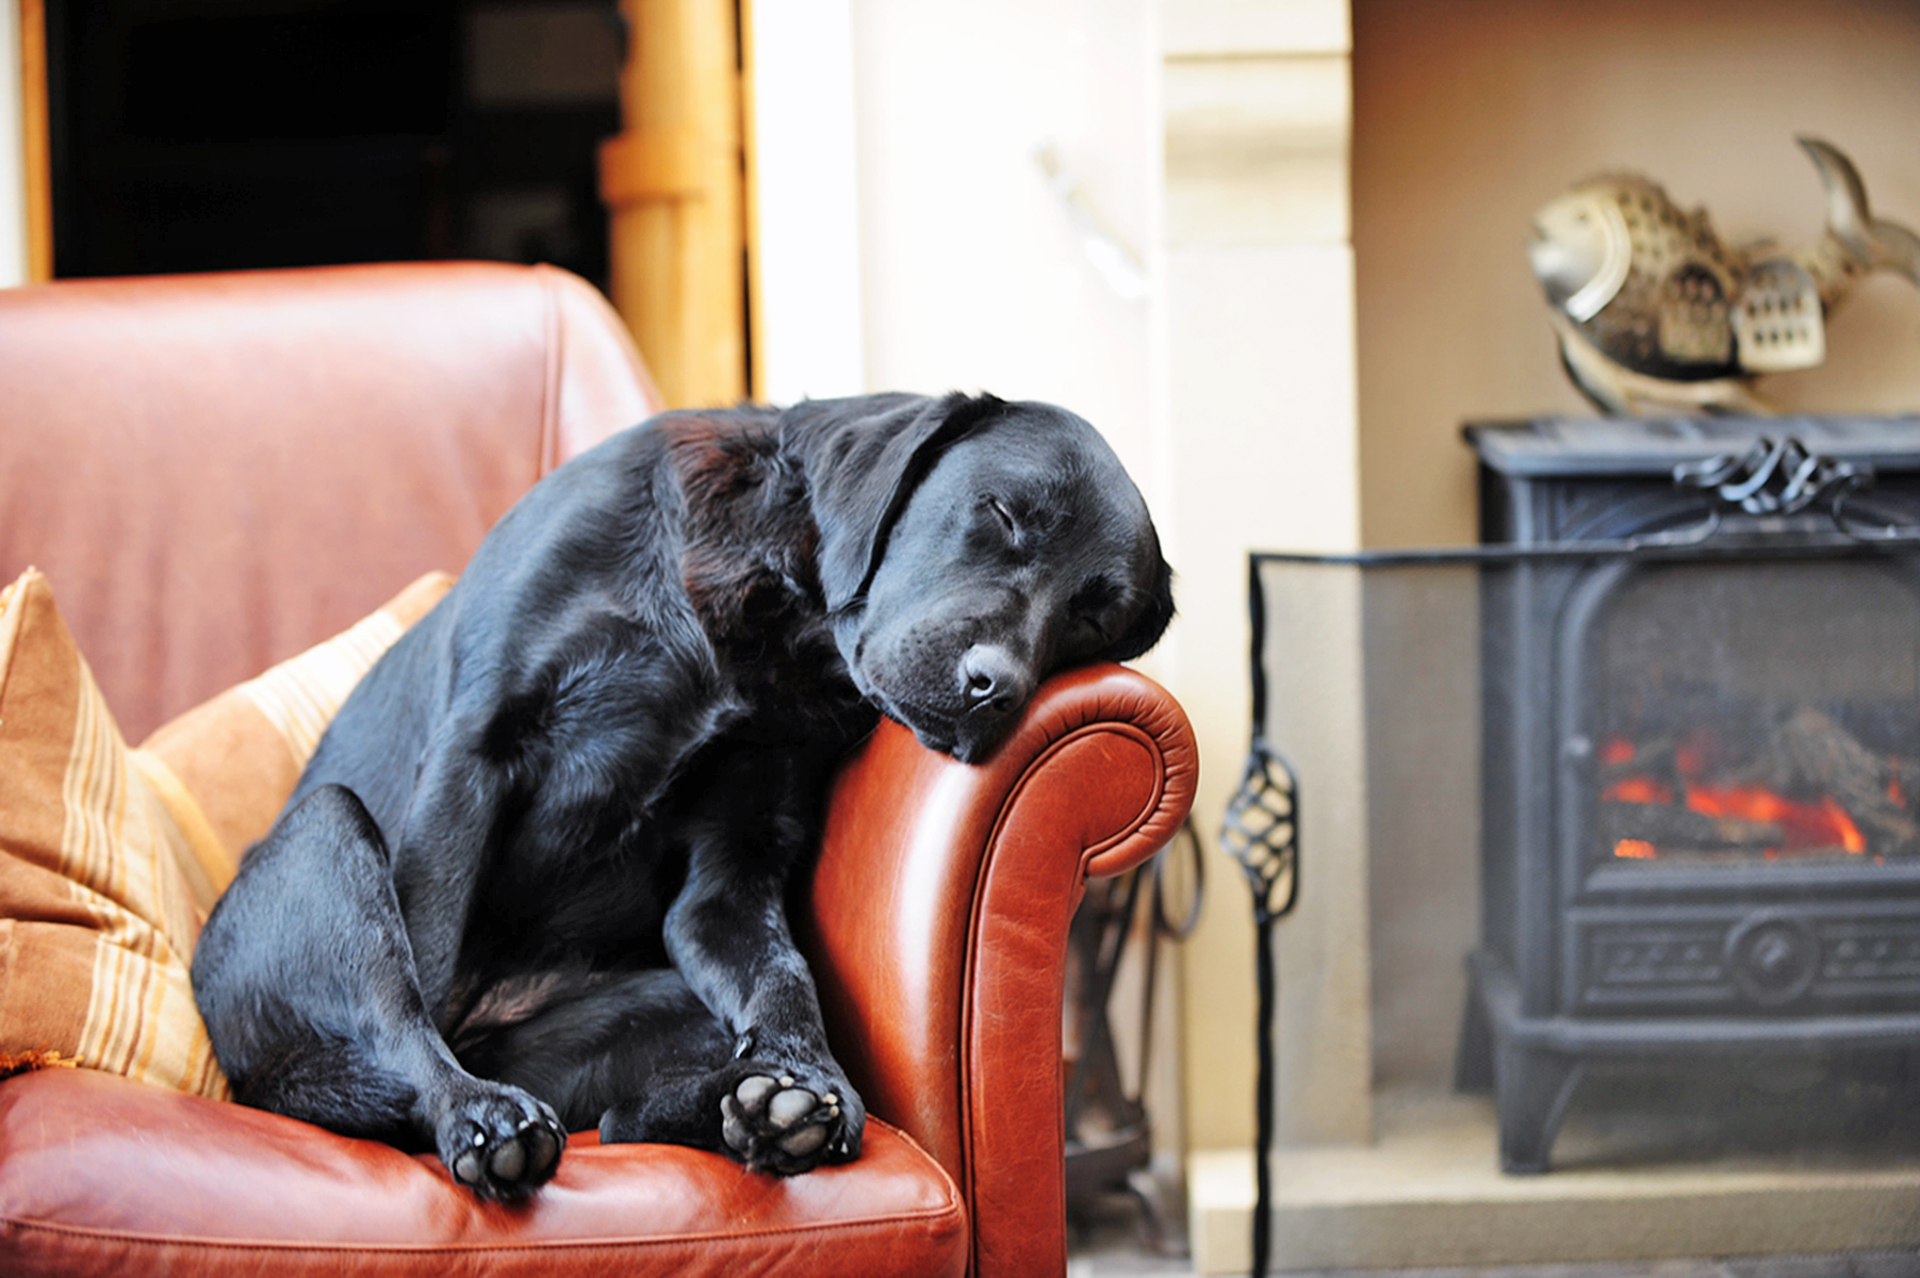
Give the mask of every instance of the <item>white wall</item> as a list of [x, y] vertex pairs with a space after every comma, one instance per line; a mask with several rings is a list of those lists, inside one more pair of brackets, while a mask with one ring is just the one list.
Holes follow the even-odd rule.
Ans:
[[1082, 231], [1035, 157], [1049, 143], [1116, 240], [1141, 253], [1149, 240], [1158, 158], [1151, 88], [1151, 10], [1146, 0], [756, 0], [751, 12], [761, 320], [755, 357], [763, 362], [763, 395], [774, 402], [867, 390], [971, 390], [1058, 402], [1087, 418], [1112, 442], [1152, 500], [1148, 435], [1148, 304], [1116, 294], [1084, 248]]
[[854, 50], [867, 377], [870, 388], [935, 392], [956, 388], [1055, 401], [1086, 417], [1107, 436], [1155, 505], [1150, 462], [1148, 306], [1116, 294], [1084, 251], [1080, 232], [1034, 157], [1048, 141], [1118, 239], [1140, 250], [1148, 239], [1157, 150], [1153, 106], [1148, 98], [1151, 16], [1146, 0], [853, 0]]
[[856, 151], [852, 0], [755, 0], [746, 33], [754, 76], [750, 92], [755, 157], [756, 291], [756, 394], [778, 404], [864, 392], [867, 385], [860, 204]]
[[25, 282], [27, 270], [27, 250], [24, 143], [22, 115], [19, 6], [17, 0], [0, 0], [0, 287], [10, 287]]
[[[866, 389], [938, 392], [956, 388], [1059, 403], [1089, 420], [1114, 447], [1151, 507], [1177, 573], [1181, 571], [1176, 504], [1154, 325], [1165, 298], [1159, 290], [1160, 115], [1153, 0], [851, 0], [861, 296]], [[1177, 955], [1162, 964], [1148, 1102], [1155, 1116], [1157, 1154], [1171, 1161], [1184, 1148]], [[1123, 1059], [1135, 1060], [1127, 1008], [1138, 1006], [1137, 985], [1123, 985], [1114, 998]], [[1168, 642], [1141, 664], [1175, 686]], [[761, 242], [767, 247], [775, 206], [770, 196], [762, 204]], [[777, 356], [780, 336], [769, 331], [766, 345]]]

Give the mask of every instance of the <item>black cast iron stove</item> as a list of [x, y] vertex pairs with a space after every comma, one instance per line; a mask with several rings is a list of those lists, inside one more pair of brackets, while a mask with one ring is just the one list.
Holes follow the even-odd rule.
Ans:
[[1566, 1105], [1588, 1066], [1608, 1059], [1803, 1052], [1920, 1044], [1920, 548], [1920, 419], [1546, 420], [1466, 429], [1481, 462], [1482, 541], [1514, 547], [1513, 561], [1481, 577], [1483, 684], [1483, 944], [1470, 960], [1472, 989], [1460, 1054], [1460, 1082], [1496, 1089], [1503, 1165], [1512, 1172], [1543, 1172]]

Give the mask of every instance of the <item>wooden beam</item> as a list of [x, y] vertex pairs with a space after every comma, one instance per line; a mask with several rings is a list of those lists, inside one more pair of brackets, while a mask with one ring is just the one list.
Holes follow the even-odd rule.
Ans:
[[611, 290], [613, 303], [628, 324], [666, 399], [673, 407], [735, 404], [746, 396], [745, 236], [739, 43], [733, 0], [621, 0], [632, 36], [621, 82], [623, 131], [600, 151], [600, 186], [611, 215]]
[[53, 276], [53, 237], [46, 20], [44, 0], [19, 0], [22, 79], [23, 150], [26, 206], [27, 274], [28, 282], [45, 282]]

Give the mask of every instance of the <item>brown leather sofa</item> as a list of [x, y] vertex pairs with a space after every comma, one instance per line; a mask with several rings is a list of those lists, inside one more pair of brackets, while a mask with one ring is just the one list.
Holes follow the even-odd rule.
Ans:
[[[982, 767], [924, 752], [906, 731], [887, 723], [839, 776], [804, 931], [839, 1054], [875, 1116], [857, 1162], [787, 1180], [748, 1173], [718, 1156], [663, 1146], [604, 1146], [576, 1136], [555, 1180], [526, 1206], [485, 1205], [452, 1184], [435, 1159], [331, 1134], [294, 1121], [85, 1069], [36, 1069], [0, 1083], [0, 1273], [233, 1273], [1061, 1274], [1066, 1264], [1059, 1038], [1066, 930], [1086, 878], [1138, 864], [1172, 836], [1191, 804], [1197, 756], [1185, 716], [1165, 692], [1132, 671], [1104, 665], [1046, 684], [1011, 741]], [[657, 396], [615, 317], [585, 284], [552, 269], [442, 264], [63, 283], [0, 292], [0, 578], [39, 565], [130, 742], [181, 711], [348, 626], [424, 570], [460, 567], [491, 522], [545, 470], [657, 407]]]

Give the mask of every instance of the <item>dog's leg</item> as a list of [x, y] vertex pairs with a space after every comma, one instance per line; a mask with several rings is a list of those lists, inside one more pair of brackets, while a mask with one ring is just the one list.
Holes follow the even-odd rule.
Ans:
[[[744, 858], [735, 839], [711, 831], [695, 839], [688, 878], [666, 918], [665, 935], [669, 953], [689, 988], [725, 1028], [733, 1058], [700, 1080], [677, 1087], [672, 1096], [644, 1096], [611, 1109], [601, 1123], [603, 1140], [639, 1140], [648, 1126], [670, 1121], [719, 1128], [725, 1151], [754, 1168], [792, 1175], [823, 1163], [849, 1161], [858, 1155], [865, 1116], [864, 1105], [830, 1052], [810, 972], [792, 940], [785, 913], [786, 857], [774, 856], [763, 866]], [[704, 1115], [671, 1112], [700, 1104], [708, 1107]]]
[[[767, 1171], [799, 1171], [818, 1163], [826, 1137], [815, 1093], [799, 1091], [778, 1107], [766, 1095], [769, 1064], [735, 1055], [736, 1040], [672, 967], [633, 973], [561, 999], [520, 1022], [460, 1041], [459, 1059], [477, 1075], [511, 1083], [551, 1101], [569, 1131], [598, 1126], [605, 1142], [667, 1142], [729, 1154]], [[729, 1106], [740, 1106], [743, 1086], [748, 1100], [760, 1101], [762, 1128], [749, 1139], [728, 1116]]]
[[[784, 1175], [804, 1173], [826, 1162], [844, 1162], [858, 1154], [860, 1128], [846, 1125], [846, 1102], [823, 1106], [819, 1094], [792, 1077], [776, 1078], [766, 1062], [742, 1057], [703, 1070], [673, 1064], [652, 1075], [643, 1089], [607, 1109], [598, 1125], [603, 1143], [656, 1142], [684, 1145], [726, 1154], [753, 1170]], [[841, 1083], [839, 1091], [831, 1094], [850, 1098], [853, 1093]]]
[[406, 814], [404, 832], [393, 849], [391, 878], [413, 957], [413, 967], [429, 1019], [443, 1030], [462, 1012], [450, 1005], [457, 964], [481, 867], [496, 850], [489, 845], [505, 782], [498, 769], [480, 760], [469, 742], [482, 734], [455, 720], [438, 733], [424, 755]]
[[659, 968], [614, 978], [553, 1002], [525, 1020], [460, 1040], [455, 1047], [460, 1060], [477, 1075], [512, 1083], [551, 1101], [570, 1131], [600, 1126], [617, 1140], [670, 1143], [728, 1153], [723, 1130], [723, 1099], [758, 1066], [733, 1059], [734, 1039], [673, 968]]
[[554, 1173], [566, 1135], [549, 1107], [521, 1089], [476, 1078], [460, 1066], [426, 1014], [380, 831], [352, 791], [327, 785], [306, 796], [244, 860], [235, 881], [208, 920], [193, 957], [193, 985], [219, 1060], [241, 1101], [342, 1132], [434, 1148], [457, 1179], [485, 1197], [510, 1198], [526, 1194]]

